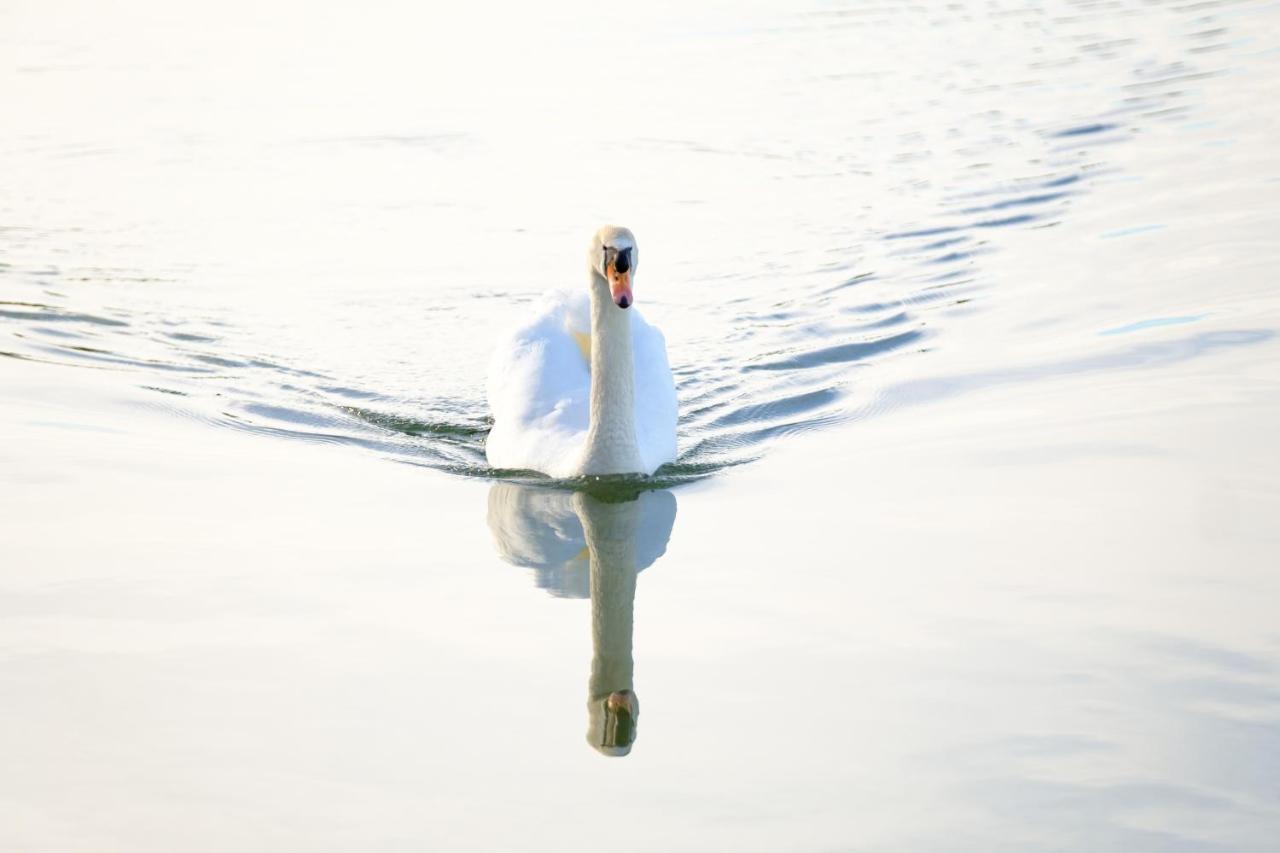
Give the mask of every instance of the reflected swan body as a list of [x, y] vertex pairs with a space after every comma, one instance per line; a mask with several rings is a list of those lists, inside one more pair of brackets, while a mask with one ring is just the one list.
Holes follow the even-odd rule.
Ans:
[[539, 584], [554, 595], [578, 597], [584, 592], [590, 593], [593, 656], [588, 691], [588, 743], [604, 756], [628, 755], [637, 733], [639, 701], [634, 689], [633, 636], [634, 602], [638, 573], [665, 553], [676, 515], [675, 497], [668, 491], [646, 491], [604, 500], [586, 493], [561, 492], [510, 483], [497, 483], [489, 491], [488, 522], [501, 556], [509, 562], [536, 569]]
[[538, 471], [556, 478], [617, 474], [652, 474], [662, 465], [675, 460], [677, 411], [675, 391], [663, 335], [635, 311], [632, 285], [639, 260], [634, 236], [626, 229], [609, 225], [595, 233], [588, 253], [589, 289], [582, 293], [556, 292], [546, 295], [530, 317], [500, 340], [489, 365], [487, 392], [494, 423], [486, 444], [487, 459], [494, 468]]

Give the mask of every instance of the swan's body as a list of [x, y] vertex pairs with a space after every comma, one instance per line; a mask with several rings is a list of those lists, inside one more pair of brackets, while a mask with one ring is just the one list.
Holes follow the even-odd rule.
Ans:
[[660, 466], [675, 459], [677, 410], [674, 386], [663, 335], [631, 308], [631, 278], [638, 261], [633, 237], [627, 229], [605, 228], [596, 234], [589, 257], [589, 289], [585, 294], [549, 293], [531, 317], [500, 341], [489, 367], [488, 396], [495, 423], [486, 444], [487, 459], [494, 468], [534, 470], [556, 477], [614, 474], [652, 474]]

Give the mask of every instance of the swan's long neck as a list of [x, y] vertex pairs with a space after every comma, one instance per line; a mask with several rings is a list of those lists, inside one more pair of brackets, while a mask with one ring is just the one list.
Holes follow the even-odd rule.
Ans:
[[581, 474], [645, 473], [639, 452], [636, 433], [635, 386], [630, 314], [613, 303], [607, 282], [596, 271], [591, 272], [591, 365], [590, 420]]
[[577, 510], [582, 523], [589, 551], [593, 654], [589, 691], [590, 697], [595, 700], [616, 691], [633, 689], [633, 610], [637, 576], [636, 548], [639, 503], [635, 501], [611, 505], [578, 494]]

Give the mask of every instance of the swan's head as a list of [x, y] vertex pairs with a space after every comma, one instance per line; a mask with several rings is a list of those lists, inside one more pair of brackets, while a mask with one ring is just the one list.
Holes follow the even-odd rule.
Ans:
[[589, 727], [586, 740], [601, 754], [612, 757], [626, 756], [635, 740], [639, 713], [639, 701], [631, 689], [623, 689], [592, 699], [589, 703]]
[[591, 269], [607, 283], [612, 301], [620, 308], [627, 309], [634, 301], [632, 282], [638, 263], [638, 249], [632, 232], [624, 227], [606, 226], [596, 231], [589, 254]]

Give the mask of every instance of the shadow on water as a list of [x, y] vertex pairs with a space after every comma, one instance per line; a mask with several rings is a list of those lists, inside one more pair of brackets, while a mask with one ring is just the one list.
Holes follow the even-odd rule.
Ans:
[[637, 575], [665, 554], [676, 516], [676, 499], [670, 491], [641, 490], [638, 483], [624, 479], [595, 484], [600, 487], [572, 492], [535, 488], [511, 482], [497, 482], [489, 490], [487, 520], [498, 551], [504, 561], [534, 570], [536, 584], [554, 597], [591, 598], [592, 658], [588, 687], [588, 743], [605, 756], [627, 756], [636, 738], [640, 706], [634, 683], [633, 617]]

